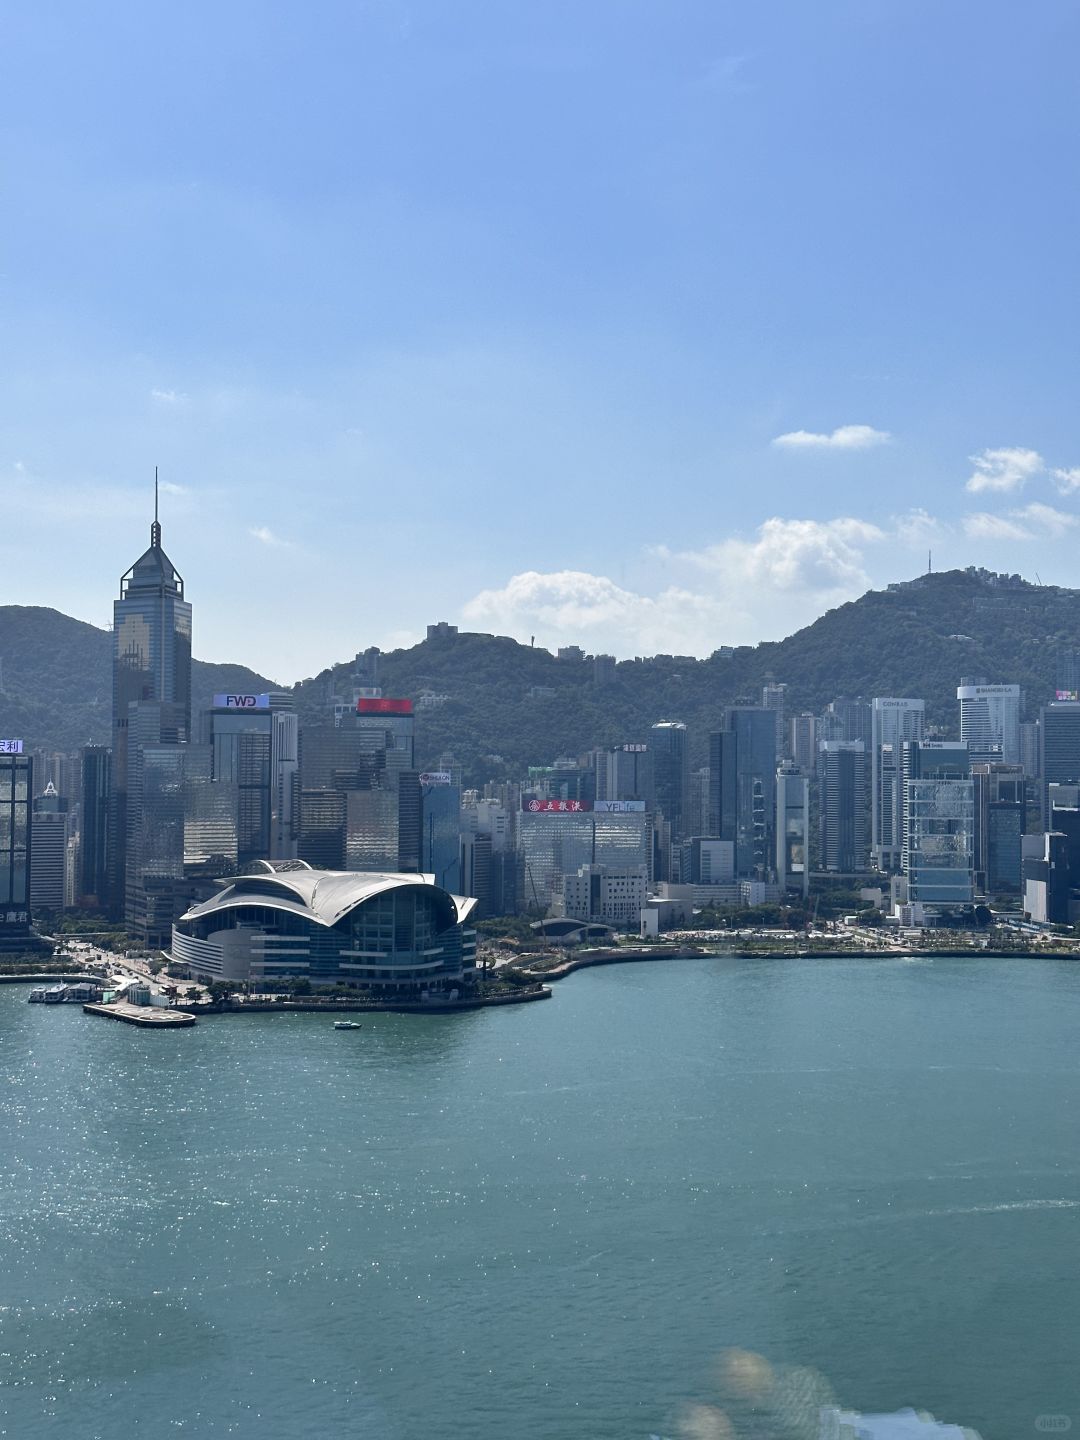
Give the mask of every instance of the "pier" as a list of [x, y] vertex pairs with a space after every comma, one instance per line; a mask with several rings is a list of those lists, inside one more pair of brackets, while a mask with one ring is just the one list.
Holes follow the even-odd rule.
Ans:
[[178, 1028], [191, 1026], [196, 1023], [196, 1017], [190, 1013], [162, 1007], [133, 1005], [122, 1001], [117, 1001], [106, 1004], [93, 1002], [82, 1005], [84, 1013], [98, 1015], [145, 1028]]

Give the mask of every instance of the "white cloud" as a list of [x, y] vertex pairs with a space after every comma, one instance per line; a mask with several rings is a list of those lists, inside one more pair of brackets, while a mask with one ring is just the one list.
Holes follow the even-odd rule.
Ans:
[[968, 538], [995, 541], [1023, 541], [1041, 538], [1059, 539], [1069, 532], [1080, 520], [1078, 516], [1038, 502], [1032, 502], [1026, 506], [1008, 511], [1005, 515], [978, 512], [970, 514], [963, 519], [964, 532]]
[[1034, 539], [1033, 533], [1017, 522], [1006, 517], [983, 512], [977, 512], [965, 516], [963, 522], [964, 533], [970, 538], [994, 541], [1012, 540], [1013, 541]]
[[186, 404], [189, 398], [185, 393], [170, 389], [166, 390], [154, 388], [150, 392], [150, 397], [155, 403], [165, 406], [178, 406]]
[[1040, 474], [1046, 468], [1043, 459], [1037, 451], [1016, 447], [1008, 448], [987, 449], [969, 458], [975, 469], [965, 484], [968, 492], [995, 491], [1007, 492], [1022, 488], [1026, 481]]
[[[502, 587], [481, 591], [462, 608], [464, 622], [552, 645], [573, 641], [589, 648], [627, 655], [661, 652], [707, 655], [722, 643], [752, 643], [766, 635], [786, 635], [830, 606], [862, 592], [871, 584], [863, 566], [863, 547], [883, 539], [884, 532], [876, 526], [848, 516], [829, 521], [769, 519], [750, 537], [733, 537], [700, 550], [678, 553], [658, 547], [651, 556], [663, 562], [669, 583], [650, 596], [627, 588], [608, 577], [580, 571], [526, 572], [514, 576]], [[677, 584], [688, 573], [696, 579]]]
[[774, 517], [764, 522], [753, 539], [734, 537], [699, 551], [688, 552], [676, 557], [701, 569], [717, 572], [734, 586], [763, 585], [786, 591], [805, 590], [829, 592], [867, 586], [869, 582], [863, 567], [861, 546], [884, 538], [884, 532], [875, 525], [847, 516], [828, 521], [791, 520]]
[[888, 443], [892, 437], [889, 432], [879, 430], [867, 425], [855, 424], [838, 427], [830, 433], [822, 433], [800, 430], [786, 433], [776, 437], [771, 442], [774, 446], [792, 449], [862, 450]]
[[613, 650], [620, 655], [664, 652], [709, 654], [731, 624], [730, 608], [715, 597], [670, 587], [654, 598], [622, 588], [608, 577], [579, 571], [541, 572], [529, 571], [513, 576], [504, 587], [482, 591], [462, 608], [464, 620], [523, 638], [536, 634], [542, 642], [558, 643], [574, 637], [596, 651]]
[[937, 541], [946, 533], [945, 528], [939, 520], [921, 508], [914, 508], [905, 514], [893, 517], [892, 524], [896, 539], [902, 544], [920, 549]]
[[744, 54], [730, 54], [716, 58], [707, 64], [703, 75], [699, 83], [702, 88], [712, 91], [733, 94], [745, 93], [753, 88], [744, 80], [743, 73], [749, 57]]
[[255, 526], [248, 531], [250, 535], [264, 545], [271, 547], [285, 548], [290, 546], [291, 542], [278, 537], [267, 526]]
[[1080, 491], [1080, 466], [1071, 468], [1056, 468], [1051, 470], [1050, 475], [1061, 494], [1068, 494]]
[[1078, 518], [1076, 514], [1059, 510], [1039, 502], [1033, 502], [1020, 510], [1009, 512], [1015, 519], [1029, 523], [1041, 529], [1048, 535], [1054, 538], [1063, 537], [1077, 522]]

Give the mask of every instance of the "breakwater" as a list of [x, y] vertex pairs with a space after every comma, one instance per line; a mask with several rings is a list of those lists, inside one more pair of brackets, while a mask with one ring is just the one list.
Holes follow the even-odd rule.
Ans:
[[649, 949], [635, 950], [628, 948], [573, 956], [550, 967], [536, 968], [536, 961], [512, 967], [524, 976], [551, 983], [579, 970], [610, 965], [683, 960], [726, 959], [869, 960], [914, 960], [934, 958], [964, 959], [974, 961], [996, 959], [1079, 959], [1080, 951], [1060, 949], [1018, 952], [989, 949], [959, 948], [904, 952], [878, 949], [821, 949], [809, 950], [792, 948], [655, 950]]
[[419, 1002], [402, 999], [321, 1001], [300, 999], [266, 1000], [247, 998], [223, 1006], [197, 1005], [189, 1007], [199, 1016], [281, 1013], [315, 1013], [336, 1016], [357, 1013], [439, 1014], [468, 1011], [497, 1006], [522, 1004], [550, 999], [552, 994], [548, 986], [540, 984], [532, 988], [488, 996], [462, 997], [456, 1000], [433, 1002]]

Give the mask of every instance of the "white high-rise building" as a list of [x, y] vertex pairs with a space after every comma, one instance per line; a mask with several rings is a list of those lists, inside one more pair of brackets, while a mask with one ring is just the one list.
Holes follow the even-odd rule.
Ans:
[[973, 760], [997, 760], [1009, 764], [1019, 764], [1021, 759], [1020, 722], [1020, 686], [1013, 684], [984, 684], [964, 677], [956, 692], [960, 708], [960, 736], [968, 745]]
[[894, 871], [900, 868], [902, 847], [903, 791], [901, 776], [901, 755], [903, 741], [921, 741], [924, 735], [925, 703], [923, 699], [874, 697], [871, 704], [872, 743], [871, 752], [871, 845], [873, 862], [880, 871]]

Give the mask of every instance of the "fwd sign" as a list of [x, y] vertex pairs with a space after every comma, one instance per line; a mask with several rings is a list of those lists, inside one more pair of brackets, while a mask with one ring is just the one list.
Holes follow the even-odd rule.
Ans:
[[269, 695], [239, 694], [221, 694], [213, 696], [213, 704], [215, 709], [269, 709]]

